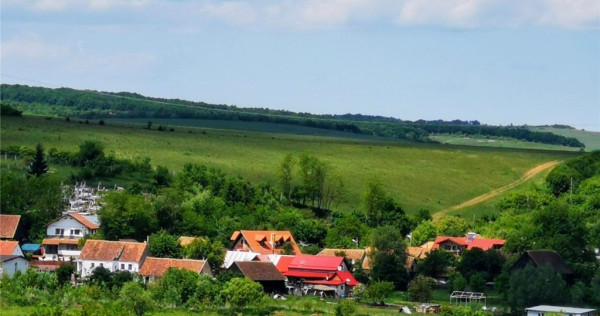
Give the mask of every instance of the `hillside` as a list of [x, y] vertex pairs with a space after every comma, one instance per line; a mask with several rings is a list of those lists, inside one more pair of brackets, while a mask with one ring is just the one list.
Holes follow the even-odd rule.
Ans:
[[544, 132], [549, 132], [558, 135], [563, 135], [561, 136], [576, 138], [585, 145], [586, 151], [600, 150], [600, 132], [596, 132], [580, 130], [572, 128], [541, 127], [529, 127], [529, 129], [533, 131]]
[[277, 186], [276, 169], [286, 154], [310, 153], [329, 164], [345, 183], [346, 193], [341, 202], [333, 208], [344, 210], [358, 209], [368, 179], [378, 178], [392, 195], [410, 214], [424, 208], [434, 212], [453, 206], [517, 180], [528, 170], [542, 163], [574, 157], [577, 153], [553, 151], [466, 147], [436, 144], [404, 144], [395, 142], [252, 132], [188, 127], [176, 127], [174, 132], [161, 132], [136, 126], [99, 125], [93, 121], [88, 125], [78, 120], [50, 119], [25, 116], [25, 117], [2, 117], [1, 138], [2, 147], [21, 145], [32, 147], [37, 143], [41, 143], [48, 149], [54, 148], [72, 151], [85, 140], [97, 140], [103, 143], [107, 152], [112, 152], [118, 157], [150, 157], [153, 165], [164, 165], [178, 173], [186, 162], [196, 162], [216, 166], [233, 175], [241, 175], [256, 183], [267, 182]]

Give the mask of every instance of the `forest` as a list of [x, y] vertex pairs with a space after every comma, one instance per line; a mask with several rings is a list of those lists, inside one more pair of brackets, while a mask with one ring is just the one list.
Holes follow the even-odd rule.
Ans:
[[420, 142], [433, 142], [427, 137], [432, 133], [445, 133], [467, 135], [480, 135], [494, 137], [508, 137], [527, 141], [581, 148], [586, 146], [575, 138], [562, 136], [547, 132], [531, 131], [525, 127], [509, 127], [482, 125], [477, 121], [463, 121], [459, 120], [447, 121], [438, 120], [432, 121], [419, 120], [414, 122], [386, 117], [355, 114], [333, 115], [318, 115], [260, 108], [242, 108], [235, 106], [211, 104], [174, 99], [150, 98], [135, 93], [123, 92], [116, 93], [62, 88], [55, 89], [3, 84], [0, 98], [3, 103], [26, 113], [34, 114], [91, 119], [112, 118], [162, 118], [205, 119], [262, 122], [297, 125], [317, 128], [415, 141]]

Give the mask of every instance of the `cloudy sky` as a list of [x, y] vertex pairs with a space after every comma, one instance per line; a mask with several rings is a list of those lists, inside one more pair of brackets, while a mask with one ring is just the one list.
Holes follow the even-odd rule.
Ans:
[[392, 116], [404, 119], [452, 119], [475, 120], [490, 124], [568, 124], [588, 130], [600, 130], [600, 0], [256, 0], [252, 1], [184, 0], [1, 0], [1, 82], [53, 87], [68, 87], [108, 91], [131, 91], [150, 96], [176, 98], [247, 107], [264, 107], [314, 113], [358, 113]]

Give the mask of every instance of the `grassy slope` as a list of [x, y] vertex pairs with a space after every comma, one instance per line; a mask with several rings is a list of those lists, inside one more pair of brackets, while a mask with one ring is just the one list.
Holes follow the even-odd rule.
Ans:
[[546, 127], [531, 127], [528, 129], [535, 131], [549, 132], [567, 137], [572, 137], [576, 138], [580, 141], [586, 145], [585, 151], [600, 150], [600, 132], [596, 132], [586, 131], [574, 129], [566, 129]]
[[446, 144], [460, 145], [473, 146], [494, 147], [508, 148], [529, 149], [555, 150], [568, 151], [579, 151], [579, 148], [547, 144], [523, 141], [510, 138], [499, 138], [480, 136], [470, 136], [466, 137], [461, 135], [449, 134], [437, 134], [430, 136], [430, 138], [441, 143]]
[[554, 151], [539, 151], [441, 145], [420, 145], [375, 141], [222, 130], [193, 128], [177, 128], [175, 132], [161, 132], [130, 127], [89, 125], [57, 119], [49, 120], [37, 117], [9, 118], [3, 117], [2, 121], [1, 146], [16, 145], [34, 146], [38, 141], [48, 149], [54, 147], [64, 150], [75, 150], [79, 144], [88, 139], [98, 140], [105, 144], [106, 150], [122, 157], [150, 157], [153, 164], [162, 164], [177, 172], [185, 162], [197, 162], [218, 166], [230, 174], [239, 174], [255, 182], [268, 181], [275, 183], [275, 174], [277, 166], [286, 153], [299, 154], [305, 152], [313, 154], [330, 164], [343, 177], [348, 193], [338, 208], [345, 210], [359, 207], [361, 196], [367, 180], [376, 177], [382, 181], [389, 192], [411, 213], [425, 207], [433, 212], [449, 207], [516, 180], [529, 169], [543, 162], [571, 157], [574, 153]]

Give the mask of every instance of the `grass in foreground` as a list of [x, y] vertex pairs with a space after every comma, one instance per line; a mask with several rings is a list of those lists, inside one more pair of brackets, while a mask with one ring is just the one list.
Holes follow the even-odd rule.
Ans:
[[231, 175], [240, 175], [256, 183], [265, 181], [276, 185], [276, 168], [287, 153], [299, 154], [310, 153], [328, 163], [342, 178], [346, 187], [346, 195], [336, 208], [343, 210], [359, 209], [362, 194], [369, 179], [378, 178], [397, 201], [411, 214], [423, 208], [435, 212], [460, 203], [516, 180], [528, 170], [541, 163], [573, 157], [578, 153], [557, 151], [523, 150], [426, 144], [413, 144], [368, 140], [360, 140], [198, 128], [178, 128], [173, 132], [162, 132], [140, 128], [92, 124], [81, 124], [73, 119], [69, 122], [56, 118], [50, 120], [39, 117], [6, 118], [2, 118], [1, 135], [1, 146], [20, 145], [32, 147], [37, 143], [42, 143], [46, 149], [52, 148], [73, 151], [85, 140], [98, 140], [106, 146], [105, 150], [123, 158], [150, 157], [153, 165], [164, 165], [177, 172], [187, 162], [202, 163], [218, 167]]

